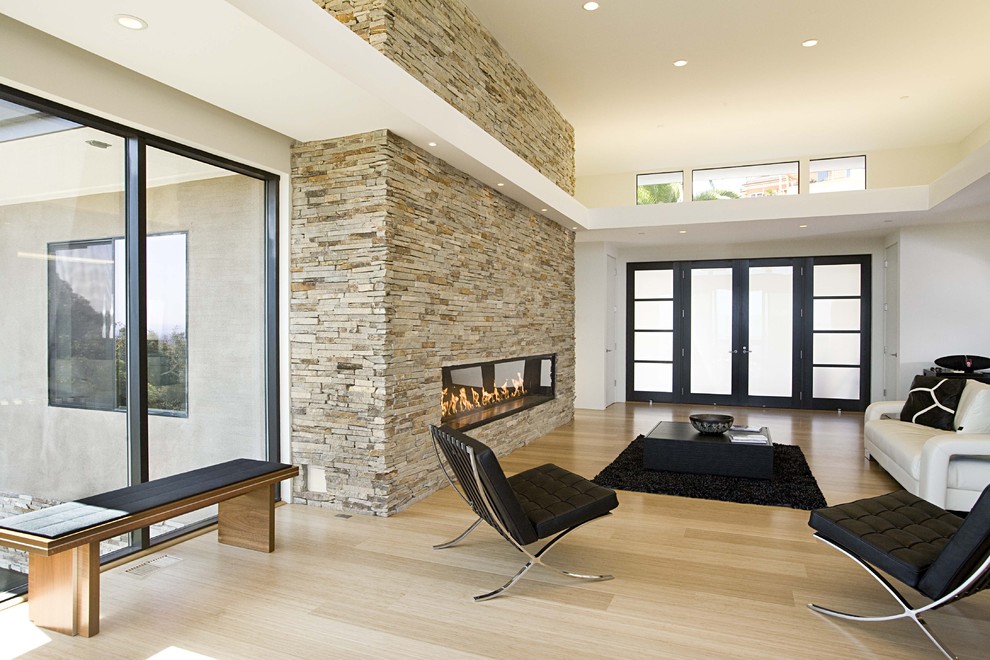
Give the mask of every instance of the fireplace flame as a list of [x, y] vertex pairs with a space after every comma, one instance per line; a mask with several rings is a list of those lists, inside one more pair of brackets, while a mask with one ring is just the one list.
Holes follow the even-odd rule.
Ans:
[[524, 385], [522, 374], [517, 373], [517, 377], [503, 383], [501, 387], [496, 386], [493, 390], [460, 387], [456, 388], [443, 388], [442, 395], [442, 417], [448, 417], [458, 413], [474, 410], [512, 399], [519, 398], [527, 395]]

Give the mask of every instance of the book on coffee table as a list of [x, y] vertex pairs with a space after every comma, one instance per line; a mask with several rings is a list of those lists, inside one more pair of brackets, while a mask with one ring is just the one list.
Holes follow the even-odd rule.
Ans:
[[769, 440], [767, 436], [759, 433], [736, 432], [730, 431], [728, 434], [732, 443], [753, 444], [769, 444]]

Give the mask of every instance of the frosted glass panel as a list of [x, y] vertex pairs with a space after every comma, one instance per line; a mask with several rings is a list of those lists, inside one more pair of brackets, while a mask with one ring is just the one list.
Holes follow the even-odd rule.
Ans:
[[522, 375], [525, 370], [525, 360], [505, 362], [496, 362], [494, 366], [494, 382], [497, 387], [502, 387], [513, 384], [514, 380], [522, 380]]
[[860, 398], [860, 368], [832, 367], [813, 367], [813, 397], [818, 398], [845, 399], [855, 400]]
[[730, 394], [732, 374], [731, 352], [732, 330], [732, 268], [692, 269], [691, 281], [691, 393]]
[[541, 376], [540, 381], [541, 387], [549, 387], [553, 384], [552, 377], [552, 360], [546, 359], [541, 361]]
[[813, 362], [817, 364], [836, 364], [859, 365], [860, 361], [860, 334], [826, 334], [816, 333], [814, 337], [813, 356]]
[[469, 367], [449, 370], [452, 385], [484, 388], [482, 371], [480, 366]]
[[673, 301], [641, 301], [635, 302], [634, 319], [634, 330], [673, 330]]
[[793, 268], [789, 266], [774, 267], [754, 267], [749, 269], [749, 350], [749, 374], [748, 393], [752, 396], [775, 396], [790, 397], [792, 393], [793, 295]]
[[860, 330], [860, 299], [825, 299], [814, 301], [814, 330]]
[[671, 392], [673, 388], [672, 385], [672, 374], [673, 368], [671, 364], [644, 363], [638, 363], [634, 365], [634, 390], [644, 392]]
[[861, 266], [857, 264], [841, 264], [837, 265], [814, 265], [814, 279], [813, 297], [832, 296], [860, 296], [860, 278]]
[[650, 298], [673, 298], [673, 271], [669, 269], [665, 270], [645, 270], [635, 271], [634, 296], [637, 299]]
[[634, 360], [654, 360], [671, 361], [673, 358], [673, 350], [672, 346], [673, 332], [635, 332], [635, 343]]

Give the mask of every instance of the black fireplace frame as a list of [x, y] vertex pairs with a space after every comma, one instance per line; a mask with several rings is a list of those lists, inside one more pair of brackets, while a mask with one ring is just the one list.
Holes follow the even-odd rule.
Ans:
[[[446, 365], [442, 367], [442, 389], [466, 388], [493, 390], [497, 385], [495, 381], [495, 364], [524, 362], [523, 384], [528, 393], [521, 397], [495, 403], [477, 410], [463, 411], [447, 416], [442, 416], [441, 423], [450, 428], [463, 431], [475, 428], [554, 400], [556, 396], [556, 354], [542, 354], [538, 355], [497, 359], [468, 363]], [[451, 370], [473, 369], [481, 367], [482, 387], [477, 388], [452, 381]], [[542, 385], [543, 362], [550, 361], [550, 385]]]

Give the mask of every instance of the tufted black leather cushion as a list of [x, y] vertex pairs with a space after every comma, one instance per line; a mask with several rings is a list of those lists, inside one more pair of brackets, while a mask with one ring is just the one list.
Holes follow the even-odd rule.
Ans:
[[544, 538], [607, 513], [619, 505], [615, 491], [598, 485], [576, 474], [552, 464], [546, 464], [522, 472], [509, 478], [509, 483], [525, 513], [535, 528], [539, 538]]
[[945, 549], [932, 565], [919, 584], [919, 590], [934, 600], [940, 598], [951, 592], [970, 576], [987, 557], [990, 552], [990, 486], [987, 486]]
[[820, 536], [841, 546], [860, 558], [913, 587], [917, 587], [929, 569], [963, 523], [961, 518], [911, 494], [904, 489], [889, 494], [816, 510], [811, 513], [809, 524]]
[[[506, 478], [495, 454], [488, 446], [463, 434], [457, 433], [458, 439], [474, 449], [480, 476], [486, 487], [489, 497], [499, 513], [499, 518], [516, 541], [522, 545], [532, 543], [540, 538], [534, 526], [528, 518], [517, 500], [509, 482]], [[469, 479], [471, 475], [465, 475], [463, 479]]]

